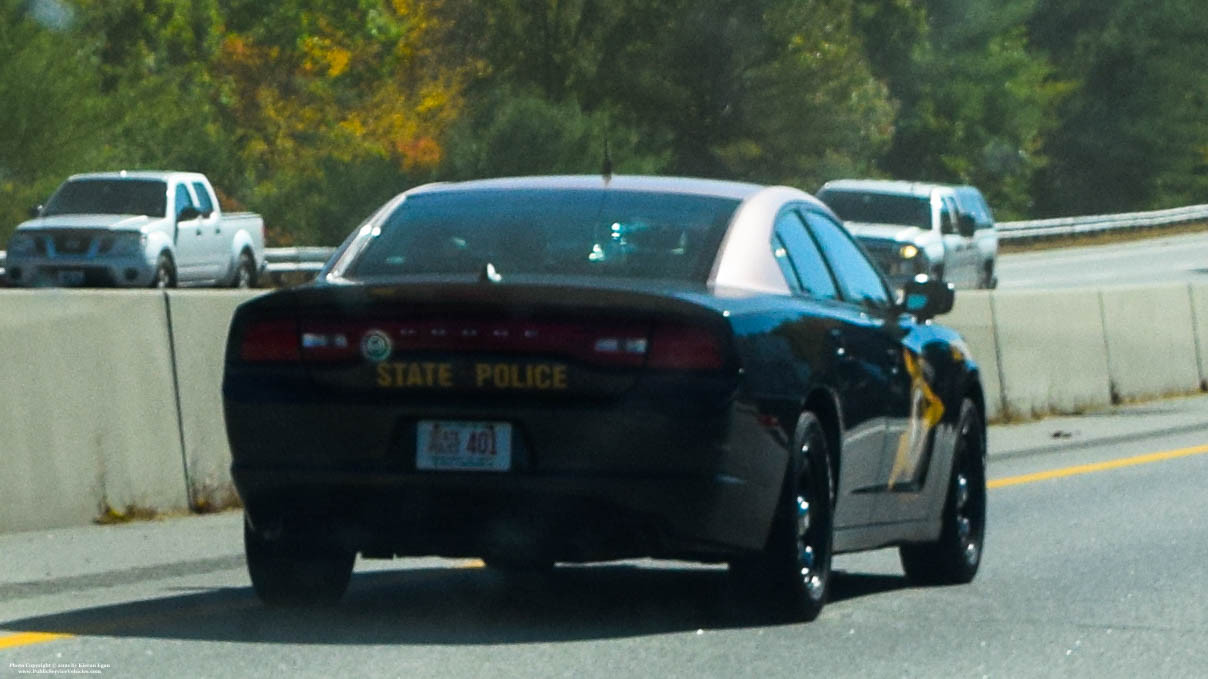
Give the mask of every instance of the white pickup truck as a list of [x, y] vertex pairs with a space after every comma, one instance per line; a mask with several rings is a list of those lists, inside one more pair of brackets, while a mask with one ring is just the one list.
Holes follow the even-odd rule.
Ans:
[[9, 285], [25, 287], [64, 286], [110, 286], [133, 287], [218, 286], [253, 287], [265, 269], [263, 220], [254, 213], [222, 214], [212, 186], [203, 174], [184, 172], [121, 172], [77, 174], [64, 181], [45, 205], [33, 209], [34, 218], [19, 225], [8, 243], [5, 267]]
[[898, 288], [921, 272], [952, 283], [959, 288], [994, 288], [997, 283], [995, 268], [998, 240], [992, 215], [980, 192], [975, 187], [889, 180], [844, 179], [829, 181], [815, 194], [836, 213], [882, 269], [890, 283]]

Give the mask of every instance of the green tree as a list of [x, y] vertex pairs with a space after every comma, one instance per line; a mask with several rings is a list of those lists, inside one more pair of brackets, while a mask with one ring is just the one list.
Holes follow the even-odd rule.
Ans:
[[[794, 183], [809, 187], [836, 173], [866, 172], [889, 139], [893, 111], [883, 86], [874, 78], [857, 44], [852, 41], [851, 0], [725, 0], [687, 1], [507, 0], [484, 7], [447, 5], [481, 68], [468, 93], [472, 119], [489, 121], [503, 90], [546, 99], [547, 109], [566, 112], [571, 127], [585, 124], [609, 128], [622, 142], [614, 144], [619, 167], [625, 167], [628, 137], [636, 139], [634, 167], [655, 167], [671, 173]], [[488, 163], [477, 170], [489, 174], [495, 168]]]
[[100, 93], [100, 82], [91, 66], [89, 47], [74, 40], [75, 15], [68, 5], [42, 3], [42, 12], [33, 11], [30, 3], [17, 0], [0, 0], [0, 103], [0, 212], [0, 249], [15, 226], [28, 217], [27, 208], [44, 201], [66, 174], [88, 168], [102, 156], [103, 144], [99, 143], [110, 111]]
[[[362, 0], [350, 3], [298, 0], [267, 5], [249, 0], [229, 0], [225, 9], [226, 24], [218, 54], [211, 68], [223, 128], [232, 130], [232, 154], [242, 170], [247, 203], [265, 212], [266, 222], [287, 225], [290, 241], [337, 243], [367, 210], [359, 202], [365, 195], [384, 197], [431, 173], [443, 159], [442, 137], [459, 116], [462, 58], [441, 49], [444, 29], [430, 5], [438, 9], [440, 3], [422, 3], [411, 0]], [[343, 185], [349, 175], [362, 178], [375, 177], [362, 192]], [[341, 203], [333, 194], [347, 195], [350, 204]]]
[[1061, 124], [1049, 145], [1054, 162], [1036, 185], [1042, 211], [1052, 214], [1104, 213], [1167, 207], [1204, 202], [1208, 189], [1208, 83], [1202, 74], [1202, 64], [1208, 63], [1208, 15], [1197, 0], [1172, 0], [1160, 3], [1126, 0], [1083, 2], [1044, 2], [1031, 26], [1037, 41], [1051, 52], [1061, 76], [1077, 83], [1077, 89], [1061, 109]]
[[439, 174], [448, 179], [466, 179], [498, 175], [513, 176], [537, 174], [591, 174], [603, 171], [606, 145], [616, 173], [658, 173], [665, 167], [666, 158], [650, 153], [637, 130], [613, 123], [608, 112], [585, 113], [574, 101], [554, 102], [538, 94], [518, 93], [506, 88], [496, 92], [480, 106], [464, 117], [454, 128], [448, 139], [449, 155]]
[[1034, 0], [995, 1], [991, 0], [900, 0], [885, 4], [866, 2], [856, 14], [872, 59], [900, 106], [892, 145], [881, 164], [892, 177], [977, 184], [1003, 216], [1025, 215], [1032, 210], [1032, 189], [1035, 176], [1047, 163], [1045, 142], [1056, 121], [1056, 108], [1070, 87], [1056, 78], [1047, 59], [1030, 44], [1026, 24], [1033, 10]]

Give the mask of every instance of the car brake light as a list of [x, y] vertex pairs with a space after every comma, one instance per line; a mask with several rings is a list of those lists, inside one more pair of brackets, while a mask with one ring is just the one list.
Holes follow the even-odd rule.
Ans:
[[649, 368], [659, 370], [690, 371], [710, 371], [721, 370], [725, 364], [722, 340], [716, 333], [701, 327], [681, 325], [662, 325], [656, 327], [652, 334], [647, 362]]
[[300, 359], [299, 341], [297, 325], [293, 320], [253, 321], [244, 331], [240, 345], [240, 359], [250, 362], [295, 361]]

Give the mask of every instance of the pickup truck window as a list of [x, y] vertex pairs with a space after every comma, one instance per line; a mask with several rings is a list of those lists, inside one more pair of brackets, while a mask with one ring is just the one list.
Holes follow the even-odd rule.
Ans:
[[194, 205], [186, 184], [178, 184], [176, 188], [175, 197], [175, 207], [177, 216], [186, 208]]
[[956, 209], [953, 199], [945, 197], [942, 202], [940, 217], [941, 233], [945, 235], [950, 235], [957, 234], [956, 219]]
[[823, 191], [817, 196], [826, 204], [844, 221], [914, 226], [928, 230], [932, 229], [930, 201], [927, 197], [894, 195], [869, 192]]
[[196, 195], [199, 209], [204, 216], [208, 216], [213, 213], [214, 207], [213, 202], [211, 201], [209, 192], [204, 184], [200, 182], [194, 182], [192, 185], [194, 192]]
[[43, 212], [44, 216], [80, 214], [123, 214], [161, 217], [166, 214], [166, 182], [151, 180], [121, 180], [91, 179], [67, 182], [52, 196]]

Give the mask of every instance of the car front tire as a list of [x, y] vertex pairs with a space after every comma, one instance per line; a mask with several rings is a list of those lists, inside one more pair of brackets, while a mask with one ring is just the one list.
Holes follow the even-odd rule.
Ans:
[[254, 263], [252, 257], [246, 252], [242, 252], [239, 257], [234, 275], [231, 284], [233, 288], [240, 289], [247, 289], [255, 287], [256, 283], [256, 275]]
[[174, 288], [177, 284], [176, 270], [172, 258], [165, 254], [160, 254], [157, 261], [155, 272], [151, 281], [151, 287], [161, 289]]
[[308, 545], [287, 539], [268, 540], [257, 533], [245, 518], [244, 537], [247, 566], [255, 593], [262, 602], [270, 606], [303, 606], [335, 603], [342, 597], [348, 586], [355, 561], [355, 553], [334, 548]]
[[983, 551], [986, 515], [986, 463], [985, 430], [981, 415], [973, 401], [966, 397], [961, 406], [953, 464], [942, 517], [942, 531], [938, 540], [928, 543], [904, 545], [899, 548], [901, 562], [908, 579], [916, 583], [931, 585], [962, 584], [972, 582], [978, 570]]

